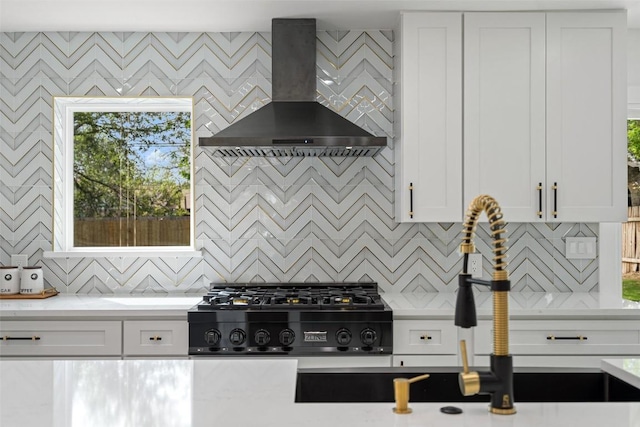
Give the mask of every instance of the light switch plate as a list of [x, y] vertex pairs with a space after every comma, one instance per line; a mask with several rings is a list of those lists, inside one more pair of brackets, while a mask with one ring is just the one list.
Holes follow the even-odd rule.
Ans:
[[596, 259], [596, 237], [567, 237], [565, 243], [566, 244], [565, 255], [567, 259]]

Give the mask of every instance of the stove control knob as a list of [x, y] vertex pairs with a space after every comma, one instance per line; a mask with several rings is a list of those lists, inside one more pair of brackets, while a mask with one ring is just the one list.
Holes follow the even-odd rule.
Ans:
[[373, 329], [369, 328], [366, 328], [361, 331], [361, 340], [364, 346], [370, 346], [374, 344], [377, 338], [377, 334], [376, 333]]
[[255, 332], [254, 337], [255, 341], [258, 346], [266, 346], [270, 341], [270, 335], [268, 331], [264, 329], [260, 329]]
[[283, 346], [287, 347], [291, 345], [295, 340], [295, 334], [292, 329], [286, 328], [281, 331], [279, 335], [280, 344]]
[[350, 342], [352, 338], [352, 336], [349, 330], [344, 328], [340, 328], [336, 333], [336, 340], [339, 346], [347, 346]]
[[216, 329], [211, 329], [205, 332], [205, 337], [204, 337], [207, 344], [211, 345], [215, 345], [219, 343], [221, 336], [220, 332]]
[[244, 343], [246, 338], [246, 333], [241, 329], [237, 328], [232, 330], [229, 336], [229, 339], [232, 345], [237, 346], [238, 346]]

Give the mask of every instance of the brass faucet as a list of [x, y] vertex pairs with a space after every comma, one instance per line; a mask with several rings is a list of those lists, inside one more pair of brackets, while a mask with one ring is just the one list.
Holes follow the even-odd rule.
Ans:
[[[463, 229], [463, 240], [460, 249], [464, 256], [462, 274], [459, 275], [459, 288], [456, 302], [455, 325], [465, 328], [469, 328], [477, 325], [476, 312], [472, 284], [477, 284], [491, 287], [493, 297], [494, 350], [490, 357], [490, 372], [469, 372], [465, 340], [460, 342], [463, 362], [463, 372], [459, 374], [459, 383], [462, 394], [466, 396], [477, 394], [489, 394], [491, 398], [489, 411], [496, 414], [510, 415], [516, 412], [513, 401], [513, 367], [512, 358], [508, 350], [508, 293], [511, 287], [506, 268], [506, 240], [503, 236], [506, 232], [500, 207], [495, 199], [487, 195], [480, 195], [470, 203]], [[468, 273], [468, 255], [476, 251], [472, 241], [479, 216], [484, 211], [487, 215], [490, 226], [494, 255], [493, 276], [491, 281], [473, 278]]]

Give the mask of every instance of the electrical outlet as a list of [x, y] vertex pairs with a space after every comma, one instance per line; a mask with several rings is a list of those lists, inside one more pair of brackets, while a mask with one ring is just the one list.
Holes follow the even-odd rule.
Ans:
[[478, 253], [469, 254], [469, 262], [468, 269], [469, 267], [469, 272], [473, 278], [481, 278], [483, 273], [482, 272], [482, 254]]
[[565, 255], [567, 259], [596, 259], [596, 249], [597, 243], [595, 237], [566, 237], [566, 251]]
[[14, 266], [20, 267], [24, 267], [28, 265], [28, 255], [26, 254], [14, 254], [12, 255], [11, 256], [11, 265]]

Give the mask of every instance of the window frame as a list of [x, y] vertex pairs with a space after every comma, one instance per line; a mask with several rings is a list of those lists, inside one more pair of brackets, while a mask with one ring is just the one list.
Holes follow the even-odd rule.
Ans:
[[[194, 106], [192, 97], [65, 97], [53, 97], [53, 221], [52, 228], [53, 234], [52, 251], [43, 253], [45, 257], [127, 256], [200, 256], [200, 252], [195, 249], [195, 206], [194, 189], [195, 185], [194, 148]], [[75, 112], [97, 112], [105, 112], [127, 111], [134, 112], [170, 112], [174, 111], [189, 112], [191, 116], [191, 136], [189, 153], [191, 161], [190, 192], [191, 203], [189, 245], [181, 246], [115, 246], [75, 247], [74, 242], [74, 222], [73, 151], [74, 147], [73, 122]]]

